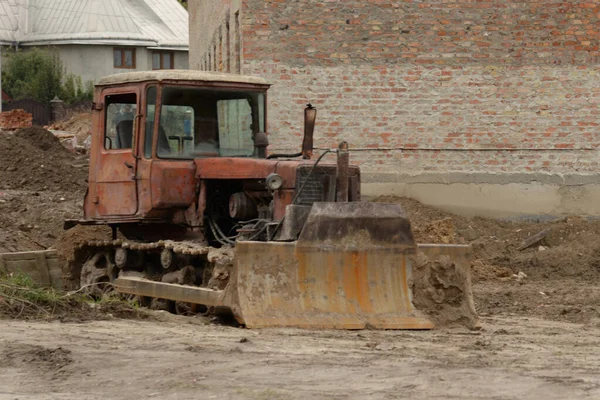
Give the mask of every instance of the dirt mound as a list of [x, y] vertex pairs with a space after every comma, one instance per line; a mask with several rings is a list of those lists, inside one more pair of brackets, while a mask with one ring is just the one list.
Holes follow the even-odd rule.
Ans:
[[413, 228], [413, 233], [420, 243], [437, 243], [448, 244], [457, 243], [457, 241], [454, 229], [454, 223], [452, 219], [448, 217], [440, 220], [433, 221], [424, 226], [423, 225], [419, 225]]
[[0, 252], [24, 251], [45, 249], [52, 246], [56, 240], [63, 232], [63, 224], [65, 219], [81, 218], [83, 193], [79, 192], [72, 193], [66, 192], [7, 190], [0, 190]]
[[85, 190], [88, 172], [87, 165], [87, 158], [75, 155], [64, 148], [52, 133], [42, 128], [26, 128], [13, 133], [0, 132], [0, 189], [43, 190], [63, 190], [73, 192], [81, 192]]
[[474, 259], [471, 265], [472, 279], [474, 283], [491, 280], [501, 279], [503, 280], [511, 278], [514, 273], [512, 269], [505, 267], [491, 265], [485, 261], [480, 259]]
[[28, 143], [32, 146], [46, 152], [50, 151], [58, 154], [67, 153], [68, 150], [61, 145], [59, 139], [55, 137], [52, 133], [45, 129], [38, 127], [27, 128], [18, 130], [14, 133], [14, 137]]
[[68, 120], [59, 122], [52, 125], [49, 129], [69, 132], [75, 135], [79, 144], [82, 144], [85, 140], [91, 133], [91, 129], [92, 121], [91, 113], [82, 113], [74, 116]]
[[[527, 274], [530, 278], [557, 279], [564, 277], [576, 277], [590, 279], [600, 279], [600, 220], [577, 217], [564, 218], [553, 221], [507, 221], [483, 218], [468, 218], [451, 214], [432, 207], [426, 206], [413, 199], [385, 196], [373, 200], [379, 202], [388, 202], [401, 204], [409, 216], [416, 240], [420, 243], [433, 242], [441, 243], [472, 244], [474, 253], [474, 260], [472, 268], [474, 281], [506, 278], [521, 271]], [[544, 232], [545, 237], [526, 248], [522, 248], [524, 243], [535, 235]]]

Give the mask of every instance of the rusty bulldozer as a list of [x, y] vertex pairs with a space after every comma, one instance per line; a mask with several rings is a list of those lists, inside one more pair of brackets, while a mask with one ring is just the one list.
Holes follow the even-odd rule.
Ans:
[[[93, 294], [112, 289], [136, 296], [145, 304], [160, 303], [177, 312], [229, 313], [240, 323], [251, 328], [281, 326], [290, 327], [356, 329], [428, 329], [446, 321], [473, 324], [476, 319], [470, 290], [468, 246], [416, 245], [407, 216], [399, 205], [360, 202], [360, 170], [349, 163], [349, 149], [345, 142], [313, 159], [313, 134], [317, 109], [306, 106], [302, 151], [292, 154], [267, 154], [266, 116], [268, 83], [261, 78], [194, 71], [170, 70], [119, 74], [104, 78], [95, 86], [89, 184], [84, 203], [84, 219], [66, 222], [67, 229], [77, 225], [106, 225], [112, 227], [112, 240], [83, 242], [77, 249], [77, 259], [68, 267], [73, 287], [81, 286]], [[323, 162], [326, 154], [337, 155], [337, 162]]]

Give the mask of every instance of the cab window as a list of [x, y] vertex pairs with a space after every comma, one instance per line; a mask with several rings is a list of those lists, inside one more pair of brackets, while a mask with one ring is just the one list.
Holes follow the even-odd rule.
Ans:
[[162, 92], [159, 122], [157, 144], [157, 157], [162, 158], [175, 158], [190, 159], [200, 157], [252, 157], [255, 151], [254, 138], [258, 132], [264, 132], [265, 95], [263, 91], [255, 90], [223, 89], [172, 87], [165, 87]]
[[109, 95], [105, 97], [105, 105], [106, 109], [105, 117], [104, 147], [108, 150], [115, 149], [132, 149], [133, 141], [133, 129], [135, 116], [137, 113], [137, 104], [136, 94], [127, 94]]

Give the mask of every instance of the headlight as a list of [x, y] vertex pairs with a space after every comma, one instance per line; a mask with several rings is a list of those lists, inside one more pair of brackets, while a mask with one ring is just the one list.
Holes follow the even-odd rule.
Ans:
[[273, 191], [277, 190], [282, 187], [283, 181], [282, 177], [275, 173], [272, 173], [267, 176], [266, 180], [266, 184], [267, 188]]

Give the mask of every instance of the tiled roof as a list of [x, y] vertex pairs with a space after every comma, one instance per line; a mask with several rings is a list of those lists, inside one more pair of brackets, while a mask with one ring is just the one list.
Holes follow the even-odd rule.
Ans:
[[23, 45], [80, 43], [97, 44], [138, 45], [188, 49], [188, 13], [176, 0], [38, 0], [1, 0], [0, 5], [0, 41], [17, 41]]
[[15, 35], [17, 30], [18, 10], [17, 4], [17, 0], [2, 0], [0, 3], [0, 44], [12, 44], [15, 40]]

